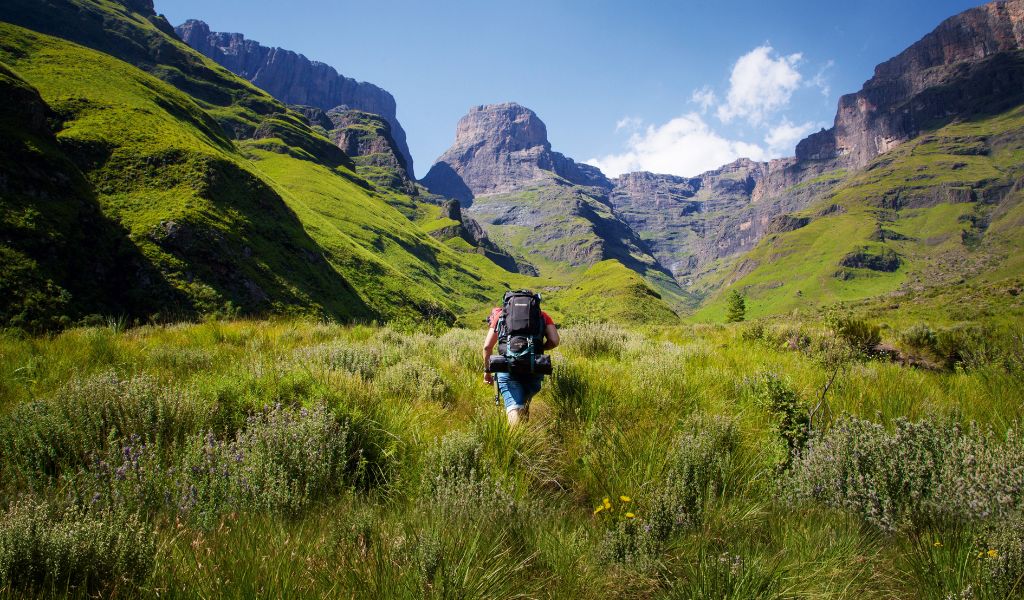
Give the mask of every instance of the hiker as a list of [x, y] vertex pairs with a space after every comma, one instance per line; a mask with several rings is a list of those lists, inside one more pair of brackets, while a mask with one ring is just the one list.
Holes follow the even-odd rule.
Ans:
[[[489, 367], [491, 354], [497, 343], [501, 355], [506, 355], [511, 336], [514, 350], [521, 350], [516, 344], [524, 339], [528, 339], [531, 353], [528, 359], [532, 365], [535, 359], [532, 353], [539, 355], [558, 346], [560, 340], [558, 331], [551, 317], [539, 308], [540, 297], [526, 289], [515, 292], [506, 292], [502, 307], [493, 308], [488, 320], [489, 328], [483, 344], [484, 380], [489, 386], [497, 380], [497, 391], [504, 403], [509, 425], [513, 426], [528, 419], [530, 401], [540, 391], [543, 375], [536, 372], [491, 372]], [[525, 310], [518, 310], [517, 306], [526, 306]], [[523, 332], [533, 332], [531, 336]], [[550, 374], [550, 361], [547, 365]]]

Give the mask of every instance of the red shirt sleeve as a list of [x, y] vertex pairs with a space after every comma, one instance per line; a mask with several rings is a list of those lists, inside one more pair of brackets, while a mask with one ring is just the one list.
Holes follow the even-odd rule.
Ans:
[[541, 312], [545, 325], [552, 325], [554, 324], [552, 319], [546, 312], [542, 310]]

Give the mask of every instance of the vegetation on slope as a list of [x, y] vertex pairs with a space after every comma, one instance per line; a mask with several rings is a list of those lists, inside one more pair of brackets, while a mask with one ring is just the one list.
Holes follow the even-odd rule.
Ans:
[[[278, 313], [298, 312], [332, 318], [361, 319], [427, 315], [450, 321], [455, 315], [501, 293], [515, 277], [477, 254], [459, 253], [429, 237], [356, 176], [347, 157], [293, 113], [173, 39], [145, 19], [115, 3], [83, 3], [52, 8], [55, 23], [85, 18], [80, 28], [56, 29], [137, 62], [150, 73], [106, 54], [8, 24], [0, 24], [0, 59], [18, 71], [4, 70], [2, 86], [13, 105], [5, 121], [4, 173], [9, 173], [4, 205], [9, 260], [2, 285], [19, 293], [5, 294], [4, 323], [32, 328], [54, 327], [95, 313], [141, 319], [175, 319], [209, 312]], [[199, 81], [225, 92], [191, 97], [148, 73], [159, 75], [192, 92]], [[5, 15], [31, 22], [39, 8], [4, 6]], [[241, 136], [251, 129], [252, 139], [237, 143], [223, 132]], [[190, 73], [186, 82], [167, 75], [175, 69]], [[39, 165], [27, 169], [36, 154]]]
[[[1024, 107], [994, 116], [983, 116], [942, 127], [905, 143], [874, 160], [865, 170], [847, 175], [834, 189], [798, 214], [811, 220], [804, 228], [768, 235], [720, 281], [724, 289], [740, 289], [748, 296], [750, 315], [780, 314], [805, 307], [878, 298], [890, 304], [917, 304], [920, 297], [956, 297], [956, 289], [965, 284], [997, 288], [996, 295], [1004, 295], [1022, 275], [1020, 227], [1024, 154]], [[696, 320], [719, 319], [724, 310], [724, 294], [720, 294], [696, 314]], [[969, 319], [979, 299], [974, 295], [957, 303]], [[1019, 311], [1020, 302], [1009, 302]]]
[[585, 270], [571, 286], [551, 294], [544, 308], [561, 317], [559, 322], [565, 324], [598, 323], [640, 324], [645, 323], [664, 325], [677, 323], [679, 318], [662, 299], [661, 295], [633, 270], [629, 269], [616, 260], [606, 260], [595, 264]]

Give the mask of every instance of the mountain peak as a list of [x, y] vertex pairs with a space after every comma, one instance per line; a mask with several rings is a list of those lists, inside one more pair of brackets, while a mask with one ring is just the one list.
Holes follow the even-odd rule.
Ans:
[[455, 147], [468, 147], [483, 143], [492, 143], [508, 151], [523, 150], [539, 146], [550, 151], [550, 144], [547, 139], [546, 125], [532, 110], [514, 102], [481, 105], [470, 108], [468, 113], [457, 122]]
[[551, 149], [545, 125], [535, 112], [515, 102], [497, 104], [473, 106], [457, 123], [455, 143], [437, 161], [422, 181], [432, 192], [456, 199], [467, 206], [476, 196], [514, 191], [541, 181], [562, 179], [574, 184], [610, 188], [611, 184], [597, 168], [578, 163]]

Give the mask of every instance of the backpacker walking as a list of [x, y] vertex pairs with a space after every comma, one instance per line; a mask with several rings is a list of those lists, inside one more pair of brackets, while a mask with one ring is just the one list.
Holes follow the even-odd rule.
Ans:
[[[514, 426], [528, 418], [530, 401], [540, 391], [543, 375], [551, 372], [550, 358], [542, 353], [558, 346], [560, 340], [557, 328], [548, 314], [540, 309], [540, 296], [528, 290], [506, 291], [502, 306], [493, 309], [488, 320], [489, 328], [483, 344], [484, 381], [489, 385], [497, 381], [498, 394], [503, 401], [510, 426]], [[494, 346], [498, 345], [498, 355], [491, 357]]]

